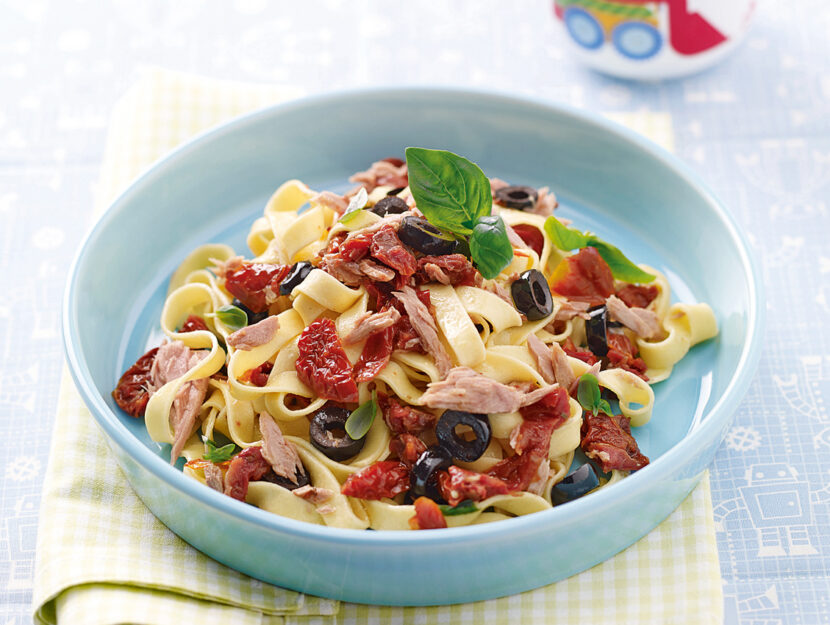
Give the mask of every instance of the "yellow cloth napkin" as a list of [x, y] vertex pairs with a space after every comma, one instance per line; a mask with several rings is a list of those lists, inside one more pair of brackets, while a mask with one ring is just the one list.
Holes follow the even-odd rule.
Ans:
[[[629, 623], [663, 625], [722, 623], [722, 595], [708, 476], [664, 523], [627, 550], [587, 571], [547, 587], [509, 597], [456, 606], [413, 608], [366, 606], [318, 598], [265, 584], [228, 568], [196, 551], [161, 524], [138, 499], [117, 466], [103, 436], [64, 372], [40, 514], [33, 604], [35, 624], [108, 625], [135, 623], [146, 625], [225, 625], [323, 625], [365, 623], [431, 624], [436, 623]], [[114, 110], [99, 191], [99, 206], [104, 206], [152, 161], [196, 132], [238, 114], [298, 95], [296, 90], [212, 80], [150, 69]], [[671, 148], [671, 118], [664, 114], [633, 114], [618, 119]]]

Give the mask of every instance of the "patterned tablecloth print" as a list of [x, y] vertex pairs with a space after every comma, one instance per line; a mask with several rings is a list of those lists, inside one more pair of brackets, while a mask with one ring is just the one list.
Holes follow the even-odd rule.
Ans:
[[373, 85], [443, 85], [487, 87], [518, 95], [527, 94], [596, 111], [669, 112], [675, 125], [677, 154], [699, 172], [744, 226], [763, 268], [768, 296], [768, 327], [760, 369], [712, 466], [712, 486], [724, 588], [726, 623], [746, 625], [830, 622], [830, 414], [824, 399], [830, 391], [830, 255], [826, 243], [830, 227], [830, 7], [821, 0], [760, 2], [756, 23], [745, 44], [717, 68], [682, 81], [643, 85], [604, 78], [577, 66], [568, 56], [546, 0], [517, 3], [459, 0], [451, 6], [415, 0], [391, 7], [374, 0], [291, 3], [290, 11], [262, 0], [219, 2], [59, 2], [55, 0], [1, 0], [0, 9], [0, 280], [5, 296], [0, 304], [0, 438], [6, 445], [0, 464], [0, 624], [28, 624], [39, 501], [62, 365], [59, 320], [60, 301], [68, 265], [90, 221], [110, 110], [148, 64], [223, 78], [293, 85], [310, 94]]

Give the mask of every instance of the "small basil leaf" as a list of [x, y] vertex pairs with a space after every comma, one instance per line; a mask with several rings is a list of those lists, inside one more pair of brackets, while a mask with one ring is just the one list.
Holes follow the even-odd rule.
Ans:
[[585, 411], [590, 412], [597, 413], [600, 405], [601, 396], [597, 378], [591, 374], [585, 374], [580, 377], [577, 392], [577, 399]]
[[472, 259], [479, 271], [485, 279], [494, 279], [509, 264], [513, 257], [513, 248], [508, 238], [504, 222], [501, 216], [495, 215], [489, 215], [478, 218], [469, 241], [469, 245]]
[[220, 463], [229, 460], [234, 455], [236, 446], [232, 443], [230, 443], [221, 447], [217, 448], [212, 440], [209, 439], [205, 441], [208, 448], [208, 450], [203, 457], [204, 459], [214, 463]]
[[612, 417], [612, 410], [610, 405], [608, 401], [604, 399], [601, 399], [598, 404], [598, 410]]
[[589, 237], [577, 230], [569, 228], [560, 222], [553, 216], [549, 216], [546, 220], [544, 226], [546, 232], [555, 246], [564, 251], [570, 251], [579, 248], [585, 247], [588, 243]]
[[344, 214], [340, 219], [338, 223], [347, 224], [355, 219], [362, 212], [362, 208], [351, 212], [344, 213]]
[[445, 504], [440, 504], [439, 507], [444, 516], [455, 516], [467, 514], [478, 511], [478, 509], [472, 500], [464, 500], [456, 506], [452, 506]]
[[405, 152], [409, 179], [409, 187], [418, 208], [433, 225], [447, 229], [459, 234], [470, 235], [477, 220], [480, 216], [489, 215], [492, 204], [492, 198], [489, 180], [478, 166], [470, 161], [449, 151], [435, 150], [413, 147], [408, 147]]
[[589, 240], [588, 245], [595, 248], [608, 265], [614, 278], [625, 282], [634, 283], [645, 283], [652, 282], [655, 278], [655, 276], [642, 270], [625, 256], [617, 247], [603, 241], [592, 235]]
[[342, 223], [347, 223], [353, 219], [357, 215], [358, 211], [364, 208], [368, 202], [368, 194], [365, 188], [361, 186], [357, 193], [352, 197], [346, 210], [339, 220]]
[[215, 317], [227, 327], [235, 331], [247, 326], [248, 322], [247, 314], [241, 309], [236, 306], [228, 304], [220, 308], [214, 313], [209, 313], [207, 316]]
[[365, 436], [368, 432], [375, 418], [378, 408], [375, 391], [373, 391], [372, 398], [368, 401], [363, 403], [354, 411], [351, 414], [346, 421], [345, 426], [345, 431], [352, 439], [357, 440]]

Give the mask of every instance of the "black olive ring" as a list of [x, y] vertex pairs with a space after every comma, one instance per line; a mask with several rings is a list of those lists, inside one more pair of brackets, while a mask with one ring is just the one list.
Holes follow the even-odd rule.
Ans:
[[522, 273], [511, 285], [511, 295], [517, 310], [526, 316], [529, 321], [541, 320], [551, 314], [553, 310], [553, 301], [548, 283], [543, 274], [534, 268]]
[[437, 501], [442, 499], [437, 487], [437, 471], [447, 469], [452, 464], [452, 460], [446, 450], [438, 446], [433, 446], [423, 452], [413, 466], [410, 473], [410, 492], [413, 498], [424, 496]]
[[556, 505], [576, 499], [588, 493], [599, 485], [599, 480], [591, 463], [587, 463], [572, 472], [551, 488], [551, 500]]
[[290, 295], [294, 288], [304, 281], [314, 267], [309, 261], [301, 261], [294, 264], [280, 284], [279, 291], [279, 295]]
[[406, 201], [399, 197], [392, 195], [388, 195], [380, 200], [373, 206], [368, 209], [370, 211], [382, 217], [391, 214], [400, 214], [409, 210], [409, 206], [407, 205]]
[[[365, 436], [359, 439], [352, 439], [345, 431], [345, 424], [351, 413], [345, 408], [331, 404], [325, 404], [314, 416], [310, 424], [309, 431], [310, 442], [320, 451], [329, 458], [335, 461], [342, 461], [357, 455], [363, 447], [366, 440]], [[335, 436], [334, 431], [342, 432], [342, 436]]]
[[[440, 445], [454, 458], [463, 462], [471, 462], [477, 460], [483, 454], [490, 442], [491, 432], [487, 415], [453, 410], [447, 410], [441, 416], [435, 428], [435, 433]], [[459, 436], [455, 428], [460, 425], [468, 426], [476, 437], [472, 440], [467, 440]]]
[[602, 357], [606, 356], [609, 350], [607, 339], [607, 310], [605, 304], [588, 311], [589, 318], [585, 320], [585, 327], [587, 343], [589, 350], [598, 357]]
[[495, 192], [495, 198], [498, 203], [505, 207], [520, 210], [529, 210], [534, 208], [538, 199], [538, 192], [534, 188], [526, 186], [516, 186], [514, 185], [501, 188]]
[[426, 255], [442, 255], [451, 254], [456, 251], [457, 244], [454, 237], [429, 223], [426, 219], [413, 216], [408, 216], [403, 218], [397, 234], [402, 242], [413, 249]]

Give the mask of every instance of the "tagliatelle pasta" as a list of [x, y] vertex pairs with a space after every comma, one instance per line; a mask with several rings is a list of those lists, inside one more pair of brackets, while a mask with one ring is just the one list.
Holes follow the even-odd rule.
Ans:
[[[468, 199], [438, 193], [423, 178], [434, 159], [460, 159], [448, 153], [408, 150], [409, 172], [403, 161], [383, 160], [352, 178], [361, 185], [344, 196], [312, 190], [296, 179], [279, 186], [246, 238], [252, 256], [246, 260], [225, 244], [207, 244], [191, 252], [173, 275], [159, 323], [167, 339], [126, 371], [112, 395], [131, 416], [143, 416], [151, 439], [171, 445], [173, 463], [184, 457], [184, 473], [226, 494], [273, 513], [311, 523], [353, 529], [428, 529], [490, 522], [541, 511], [616, 481], [647, 463], [629, 429], [649, 422], [655, 405], [652, 384], [666, 378], [691, 347], [718, 334], [714, 314], [706, 304], [672, 304], [669, 284], [660, 272], [608, 253], [609, 246], [592, 235], [572, 230], [550, 216], [556, 204], [552, 194], [484, 178], [474, 165], [459, 167]], [[570, 471], [588, 460], [592, 470]], [[443, 180], [449, 190], [459, 181]]]

